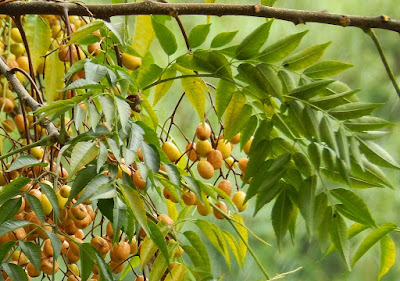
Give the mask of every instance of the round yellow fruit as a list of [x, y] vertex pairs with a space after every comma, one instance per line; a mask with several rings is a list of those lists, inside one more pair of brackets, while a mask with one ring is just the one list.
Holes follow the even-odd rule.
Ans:
[[171, 142], [165, 142], [162, 146], [162, 148], [163, 152], [167, 155], [168, 159], [172, 162], [175, 162], [180, 158], [181, 154], [176, 146]]
[[232, 201], [237, 208], [238, 208], [239, 212], [240, 212], [244, 211], [247, 207], [248, 203], [243, 204], [246, 196], [246, 192], [245, 194], [243, 191], [239, 191], [235, 193], [232, 198]]
[[206, 141], [198, 141], [196, 144], [196, 148], [197, 154], [201, 157], [207, 157], [208, 154], [212, 149], [211, 143], [209, 141], [205, 140]]
[[210, 126], [206, 123], [199, 123], [196, 129], [196, 136], [198, 139], [203, 141], [209, 139], [211, 135], [211, 130]]
[[217, 147], [217, 151], [218, 149], [221, 153], [223, 157], [223, 159], [225, 159], [229, 157], [231, 153], [231, 144], [228, 142], [223, 141], [225, 140], [219, 140]]
[[123, 65], [128, 69], [130, 70], [134, 70], [138, 69], [141, 65], [142, 62], [140, 57], [133, 56], [126, 53], [123, 53], [121, 56], [121, 60]]
[[251, 137], [248, 142], [244, 145], [243, 150], [247, 155], [249, 154], [252, 142], [254, 138], [255, 137]]

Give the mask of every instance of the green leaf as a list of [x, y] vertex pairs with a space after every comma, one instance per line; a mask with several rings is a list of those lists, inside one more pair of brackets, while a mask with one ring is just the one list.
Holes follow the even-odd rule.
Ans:
[[91, 80], [85, 79], [78, 79], [71, 83], [61, 90], [63, 92], [70, 90], [81, 89], [102, 89], [106, 88], [106, 85], [102, 84], [100, 84]]
[[271, 63], [279, 61], [288, 56], [298, 45], [302, 39], [304, 35], [309, 31], [305, 29], [305, 31], [294, 34], [287, 36], [268, 46], [261, 52], [258, 58], [259, 60], [267, 63]]
[[[24, 27], [29, 47], [33, 68], [35, 70], [37, 69], [40, 63], [44, 61], [42, 57], [46, 55], [50, 45], [51, 45], [51, 31], [49, 26], [37, 15], [26, 15], [24, 19], [25, 19]], [[49, 67], [46, 59], [46, 68]]]
[[[146, 237], [143, 241], [141, 245], [140, 256], [140, 268], [143, 269], [148, 263], [153, 256], [154, 256], [158, 249], [155, 243], [150, 237]], [[166, 236], [169, 230], [169, 229], [164, 223], [161, 230], [164, 237]]]
[[306, 68], [309, 66], [313, 65], [323, 54], [325, 50], [331, 43], [331, 41], [325, 43], [309, 47], [289, 57], [283, 62], [283, 66], [288, 69], [294, 71]]
[[189, 45], [191, 48], [195, 48], [203, 44], [207, 37], [209, 33], [211, 24], [201, 24], [203, 25], [198, 25], [196, 26], [190, 31], [188, 39], [189, 39]]
[[8, 233], [17, 229], [28, 225], [31, 224], [30, 222], [22, 220], [16, 219], [11, 219], [4, 222], [0, 225], [0, 237]]
[[340, 153], [341, 158], [346, 164], [349, 168], [350, 166], [350, 160], [349, 145], [345, 129], [341, 125], [336, 133], [336, 138], [339, 150], [339, 155]]
[[1, 245], [0, 246], [0, 261], [3, 261], [7, 255], [7, 258], [10, 251], [16, 244], [16, 242], [12, 241], [8, 241]]
[[393, 223], [386, 223], [378, 227], [366, 237], [364, 239], [358, 248], [352, 259], [351, 264], [354, 266], [357, 261], [376, 243], [384, 237], [398, 227]]
[[278, 71], [278, 76], [281, 82], [282, 86], [282, 94], [286, 95], [290, 93], [296, 86], [296, 85], [292, 76], [290, 72], [286, 70], [283, 69]]
[[340, 105], [348, 103], [350, 101], [346, 98], [349, 98], [355, 94], [356, 93], [360, 91], [359, 89], [354, 89], [356, 90], [352, 90], [341, 93], [329, 95], [330, 96], [318, 97], [309, 101], [309, 102], [314, 105], [322, 109], [330, 109]]
[[370, 131], [377, 130], [393, 125], [394, 124], [390, 122], [380, 118], [372, 116], [363, 116], [363, 117], [356, 119], [351, 119], [344, 122], [344, 125], [348, 128], [354, 132]]
[[240, 133], [240, 149], [242, 150], [245, 145], [250, 139], [258, 125], [258, 119], [256, 115], [252, 115], [246, 125]]
[[352, 64], [342, 63], [344, 62], [336, 61], [329, 60], [327, 61], [323, 61], [315, 64], [311, 66], [304, 70], [303, 74], [304, 74], [309, 77], [314, 79], [321, 78], [329, 77], [337, 74], [340, 73], [353, 66]]
[[[86, 200], [90, 198], [100, 189], [104, 186], [109, 184], [109, 182], [110, 178], [106, 175], [102, 174], [99, 174], [94, 177], [84, 186], [83, 185], [81, 189], [84, 187], [84, 190], [77, 200], [74, 204], [75, 206]], [[68, 200], [68, 201], [72, 200], [73, 196], [72, 191], [76, 192], [78, 190], [73, 187], [72, 186], [70, 194]]]
[[201, 79], [196, 77], [197, 78], [185, 78], [181, 79], [182, 86], [184, 90], [186, 96], [199, 115], [201, 122], [204, 122], [204, 114], [205, 110], [206, 98], [205, 91], [207, 90], [206, 87]]
[[305, 106], [303, 112], [303, 121], [305, 125], [305, 128], [309, 135], [315, 138], [315, 140], [320, 141], [319, 123], [316, 115], [314, 110], [310, 107], [309, 106]]
[[347, 235], [347, 228], [346, 224], [344, 220], [340, 215], [336, 213], [332, 217], [329, 231], [331, 239], [335, 247], [339, 252], [342, 257], [345, 261], [348, 268], [350, 271], [349, 251], [349, 247], [350, 247]]
[[96, 259], [96, 264], [98, 265], [100, 276], [100, 280], [114, 281], [115, 280], [112, 275], [110, 268], [107, 264], [104, 259], [99, 252], [95, 250], [94, 253], [94, 255]]
[[285, 235], [288, 229], [291, 218], [291, 215], [294, 207], [292, 202], [286, 192], [282, 191], [275, 202], [271, 214], [272, 223], [275, 234], [277, 240], [278, 248], [280, 248], [281, 242]]
[[[169, 264], [168, 260], [166, 260], [164, 255], [159, 254], [156, 258], [153, 264], [152, 269], [150, 272], [149, 281], [156, 281], [161, 280], [164, 274], [164, 273], [169, 266]], [[178, 245], [177, 243], [172, 243], [168, 245], [167, 253], [167, 257], [169, 254], [169, 252], [172, 257], [176, 251], [176, 249]]]
[[360, 141], [360, 146], [361, 152], [363, 152], [366, 157], [373, 163], [382, 167], [395, 168], [399, 169], [400, 167], [396, 160], [392, 158], [392, 156], [385, 150], [380, 146], [374, 142], [370, 141]]
[[317, 143], [313, 142], [308, 145], [308, 156], [315, 169], [316, 170], [318, 171], [320, 167], [321, 163], [321, 151], [320, 147]]
[[[155, 223], [151, 221], [148, 221], [148, 224], [150, 232], [150, 236], [153, 241], [158, 248], [160, 250], [166, 261], [169, 268], [170, 260], [168, 250], [165, 238], [165, 236], [163, 233]], [[163, 223], [159, 222], [160, 227], [164, 227]]]
[[140, 264], [140, 260], [139, 256], [134, 256], [129, 259], [128, 258], [128, 263], [130, 263], [126, 266], [125, 267], [120, 276], [120, 280], [123, 280], [130, 271], [131, 273], [132, 268], [138, 267], [137, 266]]
[[21, 188], [23, 187], [30, 182], [30, 179], [25, 177], [19, 177], [0, 189], [0, 204], [1, 206], [4, 202], [21, 193]]
[[223, 32], [216, 35], [213, 39], [211, 43], [211, 48], [218, 48], [223, 46], [231, 42], [234, 38], [238, 32], [238, 29], [237, 31], [229, 32]]
[[78, 171], [77, 175], [74, 180], [72, 185], [70, 194], [67, 203], [71, 201], [71, 200], [78, 195], [81, 190], [98, 174], [95, 166], [90, 166]]
[[61, 252], [62, 243], [58, 236], [54, 233], [50, 231], [46, 230], [45, 231], [50, 240], [52, 248], [53, 248], [54, 256], [54, 258], [56, 261]]
[[151, 17], [150, 15], [136, 15], [135, 18], [136, 19], [134, 33], [132, 40], [132, 46], [135, 51], [142, 57], [146, 55], [150, 48], [150, 46], [153, 41], [155, 37], [155, 33], [153, 29]]
[[100, 102], [103, 114], [104, 114], [107, 125], [111, 128], [113, 123], [113, 120], [115, 116], [115, 109], [113, 100], [111, 98], [104, 96], [99, 96], [99, 102]]
[[207, 249], [206, 248], [203, 242], [200, 238], [196, 232], [189, 230], [183, 233], [185, 237], [186, 237], [198, 254], [201, 260], [201, 267], [208, 271], [212, 270], [211, 269], [211, 265], [210, 260]]
[[243, 264], [241, 264], [241, 261], [244, 260], [244, 257], [241, 257], [240, 254], [239, 247], [238, 243], [234, 237], [229, 231], [225, 230], [223, 230], [223, 235], [235, 258], [239, 266], [243, 267]]
[[240, 60], [246, 60], [256, 56], [258, 52], [268, 38], [270, 30], [273, 20], [272, 20], [267, 23], [262, 24], [246, 37], [239, 45], [236, 50], [236, 58]]
[[108, 151], [107, 146], [103, 143], [105, 142], [100, 142], [99, 147], [99, 154], [97, 158], [97, 172], [99, 172], [104, 164], [107, 160], [108, 155]]
[[226, 109], [225, 115], [224, 130], [224, 135], [225, 139], [229, 140], [235, 136], [240, 130], [241, 129], [237, 125], [239, 121], [243, 118], [243, 113], [244, 107], [247, 102], [247, 100], [245, 96], [240, 92], [234, 92], [230, 101]]
[[71, 154], [70, 167], [70, 173], [68, 174], [74, 174], [82, 167], [90, 162], [98, 155], [99, 149], [95, 144], [94, 142], [78, 142], [74, 147]]
[[3, 222], [13, 218], [15, 214], [17, 214], [18, 211], [22, 204], [22, 198], [20, 197], [18, 198], [13, 198], [8, 200], [3, 204], [1, 205], [0, 210], [0, 224], [3, 223]]
[[89, 61], [87, 62], [86, 62], [84, 66], [85, 74], [85, 79], [89, 81], [98, 82], [108, 73], [108, 68], [103, 65], [95, 63]]
[[253, 216], [255, 216], [261, 208], [273, 200], [280, 192], [284, 187], [284, 186], [280, 181], [269, 188], [261, 190], [257, 195], [256, 202], [255, 210], [253, 214]]
[[381, 262], [379, 272], [377, 279], [379, 281], [390, 269], [394, 264], [395, 262], [396, 252], [395, 245], [392, 239], [387, 235], [383, 237], [382, 237], [380, 241], [381, 247]]
[[49, 200], [52, 206], [54, 216], [57, 220], [59, 217], [59, 209], [58, 200], [55, 192], [53, 188], [47, 184], [43, 182], [40, 182], [39, 185], [43, 193]]
[[28, 258], [29, 260], [34, 266], [37, 271], [40, 272], [41, 256], [41, 252], [39, 246], [31, 242], [24, 242], [21, 240], [19, 240], [19, 245], [21, 248], [21, 249]]
[[215, 94], [215, 104], [217, 112], [218, 118], [221, 119], [226, 109], [230, 103], [232, 97], [235, 89], [236, 87], [234, 83], [221, 79], [220, 79], [217, 85], [217, 86]]
[[117, 109], [118, 113], [118, 116], [121, 124], [122, 130], [126, 133], [127, 126], [130, 118], [131, 110], [131, 109], [128, 103], [117, 95], [116, 94], [114, 101], [115, 101], [115, 105]]
[[336, 152], [338, 152], [338, 145], [335, 138], [334, 131], [331, 125], [330, 119], [329, 119], [325, 116], [322, 117], [320, 124], [320, 130], [321, 140], [323, 141], [331, 148]]
[[153, 171], [155, 172], [155, 173], [159, 171], [160, 165], [160, 157], [159, 157], [157, 149], [153, 146], [155, 145], [148, 145], [147, 143], [143, 142], [142, 143], [142, 152], [145, 164]]
[[2, 263], [1, 266], [5, 272], [9, 277], [12, 280], [24, 281], [28, 281], [28, 277], [25, 271], [22, 267], [22, 266], [11, 263]]
[[79, 40], [95, 31], [100, 29], [104, 26], [104, 22], [100, 20], [95, 20], [91, 22], [82, 26], [72, 33], [71, 36], [68, 41], [68, 45], [73, 44]]
[[115, 37], [110, 36], [114, 43], [119, 43], [122, 45], [126, 44], [125, 43], [124, 40], [119, 31], [120, 31], [120, 28], [117, 28], [118, 25], [111, 22], [107, 20], [103, 20], [103, 21], [105, 25], [111, 32]]
[[92, 273], [92, 269], [94, 265], [95, 255], [94, 253], [94, 249], [90, 243], [82, 243], [79, 248], [80, 264], [81, 265], [80, 269], [81, 277], [84, 281], [88, 280], [90, 276]]
[[358, 118], [362, 117], [371, 113], [378, 108], [384, 105], [385, 104], [379, 103], [370, 103], [356, 102], [352, 102], [352, 103], [341, 105], [338, 106], [329, 110], [328, 113], [332, 115], [334, 117], [340, 120], [344, 120]]
[[147, 221], [146, 211], [144, 202], [141, 198], [139, 193], [134, 189], [128, 186], [122, 184], [120, 189], [123, 195], [129, 206], [133, 212], [137, 220], [146, 233], [146, 234], [150, 236], [150, 230]]
[[[123, 203], [119, 197], [115, 197], [114, 200], [113, 216], [112, 225], [113, 229], [113, 233], [120, 233], [120, 230], [125, 226], [126, 228], [127, 220], [127, 206]], [[112, 244], [119, 242], [119, 235], [114, 235], [112, 240]]]
[[185, 277], [186, 269], [185, 265], [181, 263], [179, 263], [171, 270], [170, 274], [168, 274], [164, 280], [165, 281], [181, 281]]
[[336, 199], [342, 203], [345, 210], [346, 210], [357, 218], [359, 223], [365, 224], [371, 227], [376, 227], [375, 222], [370, 213], [368, 207], [361, 197], [349, 190], [339, 188], [329, 191]]
[[[153, 106], [155, 106], [168, 91], [171, 87], [175, 80], [170, 80], [156, 85], [155, 87], [155, 91], [154, 96]], [[173, 68], [169, 68], [165, 70], [165, 71], [161, 76], [160, 80], [163, 80], [176, 77], [176, 70]]]
[[158, 66], [159, 65], [153, 64], [149, 65], [139, 69], [140, 71], [137, 77], [137, 84], [138, 84], [140, 88], [144, 88], [146, 86], [150, 84], [159, 78], [163, 72], [163, 69]]
[[58, 55], [58, 51], [52, 53], [48, 55], [46, 59], [45, 76], [45, 82], [44, 80], [46, 86], [44, 90], [44, 96], [47, 102], [50, 103], [54, 101], [59, 94], [59, 90], [63, 88], [63, 71], [53, 71], [56, 69], [63, 69], [65, 64], [59, 60]]
[[303, 217], [306, 223], [307, 231], [310, 235], [313, 228], [314, 221], [315, 197], [317, 185], [317, 180], [316, 175], [308, 178], [301, 183], [300, 188], [298, 194], [298, 206]]
[[385, 174], [378, 166], [373, 164], [366, 159], [364, 158], [362, 161], [362, 167], [360, 164], [352, 162], [351, 167], [351, 172], [353, 175], [365, 180], [376, 183], [379, 186], [387, 186], [393, 189], [393, 187], [391, 183], [387, 178]]
[[156, 20], [154, 16], [151, 17], [152, 25], [153, 29], [158, 40], [162, 48], [166, 54], [170, 56], [171, 55], [175, 53], [177, 49], [177, 46], [176, 39], [173, 33], [164, 25]]
[[294, 89], [290, 92], [290, 96], [296, 97], [296, 98], [304, 100], [307, 100], [319, 94], [320, 94], [321, 90], [327, 88], [325, 87], [334, 81], [335, 80], [330, 80], [324, 79], [326, 80], [320, 80], [305, 84]]
[[296, 166], [298, 171], [304, 176], [306, 177], [306, 178], [311, 176], [313, 173], [312, 167], [310, 162], [307, 156], [300, 152], [295, 152], [292, 156], [292, 158]]
[[255, 67], [260, 71], [264, 79], [264, 83], [266, 87], [265, 89], [268, 93], [269, 94], [280, 99], [282, 98], [281, 90], [281, 83], [278, 77], [276, 72], [270, 65], [266, 64], [260, 64]]

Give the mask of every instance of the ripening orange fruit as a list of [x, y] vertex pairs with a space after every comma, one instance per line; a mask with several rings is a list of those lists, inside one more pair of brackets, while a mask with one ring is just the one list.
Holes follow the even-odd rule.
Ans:
[[175, 222], [167, 215], [165, 214], [161, 214], [160, 215], [159, 214], [157, 218], [159, 221], [163, 221], [167, 224], [165, 225], [171, 225]]
[[22, 114], [17, 114], [14, 118], [14, 122], [19, 132], [23, 132], [25, 127], [24, 123], [24, 119]]
[[181, 197], [185, 205], [190, 206], [196, 204], [197, 200], [197, 198], [195, 194], [193, 192], [189, 191], [184, 191], [186, 192], [182, 192]]
[[128, 242], [123, 241], [118, 244], [114, 244], [114, 245], [110, 252], [110, 257], [112, 261], [121, 262], [127, 260], [130, 254], [130, 246]]
[[[198, 213], [202, 216], [206, 216], [208, 215], [212, 212], [212, 208], [210, 204], [205, 203], [204, 205], [199, 201], [197, 204], [197, 209]], [[211, 201], [211, 198], [206, 199], [209, 201]]]
[[0, 108], [2, 108], [4, 103], [4, 107], [3, 111], [7, 113], [11, 112], [12, 111], [13, 111], [15, 105], [14, 104], [9, 98], [4, 98], [3, 100], [3, 97], [0, 97]]
[[189, 159], [194, 162], [198, 160], [199, 158], [196, 151], [196, 144], [191, 142], [187, 144], [185, 148], [186, 149], [186, 153]]
[[82, 220], [88, 215], [88, 213], [85, 205], [81, 203], [75, 206], [76, 207], [71, 207], [69, 210], [69, 215], [71, 219], [75, 221]]
[[88, 51], [92, 56], [96, 56], [100, 54], [101, 52], [101, 46], [100, 42], [95, 42], [97, 43], [94, 43], [90, 45], [88, 45]]
[[111, 260], [109, 264], [111, 268], [113, 273], [116, 274], [120, 273], [124, 269], [125, 263], [118, 262]]
[[224, 179], [218, 184], [218, 188], [222, 191], [229, 197], [231, 195], [232, 191], [232, 183], [228, 180]]
[[[53, 273], [53, 258], [43, 258], [41, 262], [40, 269], [42, 272], [48, 275], [52, 275]], [[59, 269], [58, 264], [56, 261], [54, 264], [54, 272], [55, 274], [58, 270]]]
[[211, 163], [205, 160], [202, 160], [198, 162], [197, 166], [197, 170], [200, 176], [205, 179], [209, 179], [213, 177], [214, 173], [214, 168], [211, 164]]
[[3, 121], [1, 121], [2, 125], [6, 132], [10, 133], [14, 131], [15, 127], [14, 122], [10, 121], [12, 120], [7, 119]]
[[209, 139], [211, 135], [211, 130], [210, 126], [206, 123], [200, 123], [196, 128], [196, 136], [198, 139], [203, 141]]
[[130, 70], [134, 70], [138, 69], [141, 65], [142, 62], [140, 57], [138, 57], [125, 53], [124, 52], [121, 56], [121, 60], [123, 65], [128, 69]]
[[130, 254], [136, 254], [138, 250], [138, 243], [135, 236], [132, 239], [131, 243], [130, 244]]
[[53, 257], [54, 253], [53, 248], [51, 244], [51, 240], [50, 239], [46, 239], [43, 245], [43, 252], [45, 256], [49, 257]]
[[[216, 202], [215, 205], [217, 207], [226, 214], [227, 214], [227, 207], [225, 203], [221, 201], [220, 202]], [[215, 209], [213, 209], [214, 216], [218, 219], [223, 219], [225, 218], [220, 212]]]
[[245, 173], [249, 159], [247, 158], [243, 158], [239, 160], [239, 167], [242, 172]]
[[105, 255], [110, 249], [110, 247], [107, 241], [103, 238], [99, 236], [97, 236], [93, 238], [92, 237], [91, 244], [101, 255]]
[[168, 189], [164, 188], [163, 190], [163, 194], [165, 198], [170, 200], [174, 203], [177, 203], [178, 201], [169, 191]]
[[146, 183], [141, 176], [139, 170], [137, 170], [132, 174], [132, 178], [133, 182], [138, 189], [140, 190], [144, 190], [146, 187]]
[[208, 153], [207, 157], [207, 161], [210, 162], [214, 169], [215, 170], [216, 170], [220, 169], [223, 163], [223, 158], [222, 153], [218, 150], [212, 150]]
[[30, 277], [38, 277], [40, 275], [40, 271], [39, 273], [34, 266], [30, 261], [27, 265], [26, 269], [27, 273]]

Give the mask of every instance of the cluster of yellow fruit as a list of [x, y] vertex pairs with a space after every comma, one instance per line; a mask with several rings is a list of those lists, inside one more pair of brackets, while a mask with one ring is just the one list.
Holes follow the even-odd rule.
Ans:
[[[41, 260], [40, 269], [36, 268], [28, 259], [24, 252], [20, 250], [14, 250], [11, 255], [11, 263], [19, 264], [24, 267], [29, 277], [36, 277], [43, 273], [47, 275], [51, 275], [58, 272], [59, 268], [57, 261], [53, 261], [54, 252], [53, 247], [46, 231], [54, 232], [53, 227], [57, 227], [57, 235], [62, 243], [61, 250], [61, 254], [66, 264], [66, 276], [68, 276], [68, 281], [79, 281], [80, 277], [79, 268], [76, 263], [80, 260], [80, 254], [79, 247], [90, 233], [92, 236], [90, 243], [104, 258], [108, 253], [110, 258], [109, 265], [113, 273], [120, 273], [123, 269], [128, 259], [133, 255], [138, 254], [138, 243], [135, 237], [129, 242], [127, 239], [121, 241], [117, 238], [118, 243], [112, 244], [114, 234], [111, 223], [108, 221], [106, 228], [106, 234], [102, 236], [94, 236], [93, 231], [96, 214], [90, 204], [90, 200], [73, 206], [74, 200], [66, 205], [71, 189], [68, 185], [64, 185], [57, 189], [57, 196], [60, 218], [55, 225], [52, 220], [53, 216], [53, 207], [46, 195], [43, 193], [39, 184], [33, 184], [29, 183], [21, 189], [25, 193], [21, 196], [17, 196], [21, 199], [21, 206], [14, 218], [30, 222], [27, 226], [19, 228], [0, 237], [0, 245], [10, 241], [27, 241], [35, 243], [41, 247]], [[43, 223], [37, 215], [32, 209], [25, 197], [32, 195], [40, 201], [46, 219]], [[90, 280], [99, 280], [99, 268], [95, 265], [92, 270], [93, 274]], [[48, 180], [42, 180], [40, 184], [52, 185]], [[6, 274], [3, 270], [2, 274], [5, 280], [11, 280]], [[92, 228], [85, 234], [83, 230], [89, 227], [92, 223]], [[142, 276], [138, 276], [137, 280], [144, 280]], [[122, 238], [121, 231], [118, 238]]]
[[[238, 162], [241, 173], [241, 178], [243, 178], [248, 162], [248, 158], [243, 158], [238, 161], [231, 155], [233, 147], [240, 142], [240, 134], [238, 134], [228, 142], [222, 135], [218, 137], [213, 137], [212, 130], [208, 123], [199, 123], [196, 129], [195, 135], [198, 140], [196, 143], [189, 142], [185, 148], [185, 152], [189, 160], [193, 162], [197, 162], [197, 170], [199, 175], [204, 179], [212, 179], [216, 170], [221, 170], [220, 174], [222, 177], [222, 168], [224, 163], [228, 171], [234, 171]], [[207, 216], [212, 210], [216, 218], [223, 220], [224, 216], [221, 212], [227, 213], [228, 209], [224, 201], [217, 201], [214, 205], [221, 210], [213, 209], [209, 203], [211, 199], [203, 205], [192, 191], [186, 190], [181, 194], [183, 202], [187, 205], [197, 205], [197, 210], [200, 215]], [[177, 163], [184, 155], [179, 150], [176, 145], [171, 142], [164, 142], [162, 149], [172, 163]], [[243, 211], [247, 208], [247, 203], [243, 205], [246, 194], [242, 191], [236, 191], [232, 197], [232, 201], [239, 211]], [[231, 181], [226, 178], [219, 181], [217, 186], [226, 196], [230, 197], [233, 189]], [[176, 203], [179, 201], [166, 189], [164, 189], [164, 197]], [[243, 151], [248, 155], [252, 141], [252, 137], [243, 147]]]

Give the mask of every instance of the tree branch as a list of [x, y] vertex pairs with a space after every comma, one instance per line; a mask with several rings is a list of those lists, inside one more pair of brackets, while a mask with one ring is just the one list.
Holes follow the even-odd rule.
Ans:
[[351, 26], [366, 29], [374, 28], [390, 30], [400, 32], [400, 20], [392, 20], [387, 16], [383, 15], [376, 17], [372, 17], [352, 15], [344, 15], [331, 13], [324, 11], [312, 11], [277, 8], [259, 5], [225, 4], [206, 3], [202, 4], [168, 3], [163, 3], [148, 1], [137, 3], [115, 4], [90, 4], [86, 5], [63, 2], [44, 2], [46, 1], [22, 2], [16, 1], [3, 4], [0, 7], [0, 13], [14, 16], [28, 14], [50, 14], [63, 15], [63, 9], [68, 8], [69, 15], [88, 16], [92, 16], [98, 18], [106, 18], [114, 16], [148, 14], [163, 15], [207, 15], [222, 16], [226, 15], [237, 16], [247, 16], [273, 18], [292, 22], [298, 24], [312, 22], [342, 26]]
[[[13, 71], [9, 67], [5, 62], [3, 58], [0, 58], [0, 74], [3, 74], [6, 78], [11, 84], [14, 90], [17, 94], [21, 102], [25, 105], [30, 107], [34, 111], [40, 108], [41, 106], [36, 100], [32, 98], [25, 88], [20, 82]], [[59, 134], [58, 130], [54, 125], [54, 124], [49, 121], [46, 118], [40, 121], [40, 123], [42, 126], [46, 128], [49, 137], [51, 142], [57, 142], [59, 139]]]

